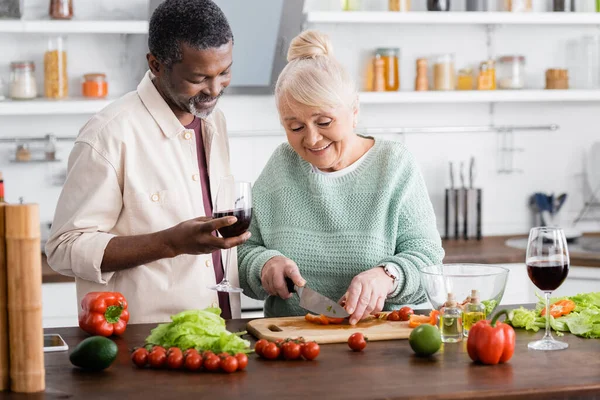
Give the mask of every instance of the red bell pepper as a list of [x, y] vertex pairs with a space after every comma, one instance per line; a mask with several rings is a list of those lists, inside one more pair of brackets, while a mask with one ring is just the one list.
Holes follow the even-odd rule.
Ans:
[[79, 327], [91, 335], [96, 335], [108, 337], [113, 335], [122, 335], [125, 331], [127, 323], [129, 320], [129, 312], [127, 309], [127, 302], [125, 298], [121, 293], [115, 292], [89, 292], [83, 299], [81, 304], [82, 310], [79, 314]]
[[504, 315], [508, 318], [508, 310], [502, 310], [494, 316], [491, 322], [484, 320], [480, 321], [473, 325], [469, 331], [467, 346], [468, 353], [471, 359], [476, 362], [478, 361], [484, 364], [493, 365], [509, 361], [514, 352], [516, 338], [515, 333], [513, 328], [507, 324], [497, 321], [500, 316]]

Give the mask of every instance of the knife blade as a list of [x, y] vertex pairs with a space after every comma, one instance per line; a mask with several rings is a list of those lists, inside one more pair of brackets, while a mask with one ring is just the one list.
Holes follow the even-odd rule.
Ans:
[[290, 293], [296, 293], [300, 299], [300, 306], [305, 309], [315, 314], [319, 315], [321, 314], [331, 318], [345, 318], [350, 315], [341, 305], [336, 302], [305, 286], [303, 287], [299, 287], [294, 284], [291, 279], [287, 278], [286, 279], [287, 286]]

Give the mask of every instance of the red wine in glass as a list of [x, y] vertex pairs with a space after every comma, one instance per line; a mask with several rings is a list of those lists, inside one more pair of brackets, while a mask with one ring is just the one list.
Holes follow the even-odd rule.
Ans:
[[239, 208], [239, 209], [216, 212], [213, 213], [214, 218], [220, 218], [230, 216], [234, 216], [237, 218], [237, 222], [232, 225], [224, 227], [217, 231], [225, 238], [235, 237], [240, 235], [247, 231], [250, 225], [252, 214], [252, 208]]
[[533, 261], [527, 264], [527, 272], [533, 284], [541, 290], [546, 291], [555, 291], [564, 281], [567, 278], [569, 270], [569, 265], [566, 263], [558, 263], [554, 261]]

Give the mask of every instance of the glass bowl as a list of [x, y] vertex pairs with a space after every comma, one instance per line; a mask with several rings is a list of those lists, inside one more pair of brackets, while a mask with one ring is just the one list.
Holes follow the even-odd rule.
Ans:
[[440, 309], [445, 303], [449, 292], [454, 293], [456, 301], [460, 304], [465, 302], [471, 295], [472, 290], [478, 290], [479, 298], [486, 306], [488, 317], [501, 302], [506, 286], [509, 270], [500, 266], [481, 264], [444, 264], [426, 267], [421, 270], [421, 278], [424, 289], [433, 309]]

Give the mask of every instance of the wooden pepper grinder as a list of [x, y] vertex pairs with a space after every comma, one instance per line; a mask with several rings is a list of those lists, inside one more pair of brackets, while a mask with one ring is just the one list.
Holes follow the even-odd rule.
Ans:
[[381, 92], [385, 91], [385, 65], [384, 61], [378, 53], [373, 60], [373, 68], [374, 72], [372, 89], [376, 92]]
[[0, 202], [0, 391], [8, 390], [10, 388], [9, 375], [9, 345], [8, 338], [9, 334], [8, 325], [7, 300], [7, 276], [6, 259], [5, 232], [5, 203]]
[[41, 262], [39, 208], [37, 204], [5, 205], [8, 293], [8, 308], [10, 359], [10, 372], [11, 390], [15, 392], [31, 393], [45, 390], [45, 377], [43, 343], [41, 280]]

